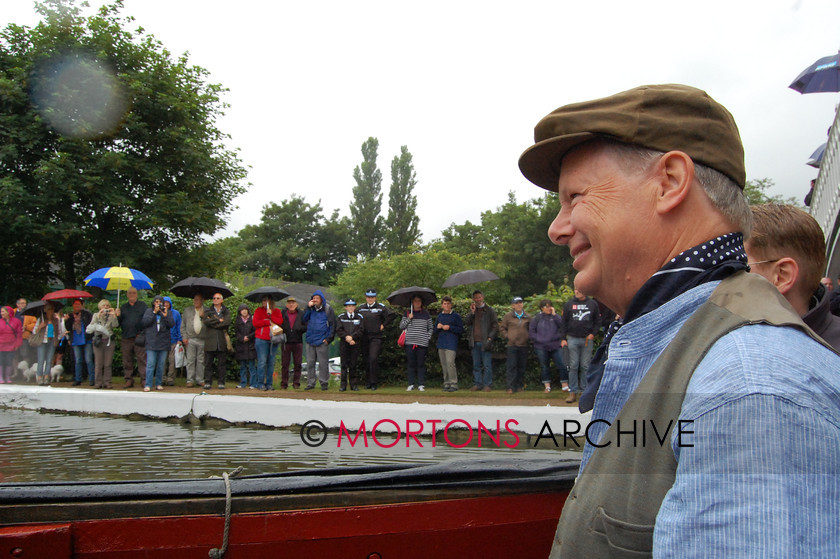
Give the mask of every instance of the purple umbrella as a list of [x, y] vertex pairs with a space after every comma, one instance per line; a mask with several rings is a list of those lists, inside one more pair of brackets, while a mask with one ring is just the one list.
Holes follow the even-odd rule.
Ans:
[[807, 68], [791, 83], [789, 87], [803, 94], [821, 92], [840, 92], [840, 51], [836, 54], [821, 58]]

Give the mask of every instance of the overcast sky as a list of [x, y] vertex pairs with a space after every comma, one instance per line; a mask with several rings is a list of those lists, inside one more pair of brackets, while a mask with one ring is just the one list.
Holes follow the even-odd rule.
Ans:
[[[182, 0], [125, 0], [124, 14], [130, 15], [177, 56], [189, 50], [191, 63], [208, 69], [212, 80], [230, 89], [224, 100], [231, 105], [218, 127], [231, 136], [230, 147], [239, 148], [253, 186], [238, 199], [225, 235], [259, 220], [261, 205], [299, 194], [312, 204], [319, 200], [328, 216], [335, 207], [348, 216], [354, 182], [351, 171], [362, 161], [361, 145], [370, 135], [380, 139], [379, 166], [383, 174], [383, 215], [387, 210], [391, 160], [405, 144], [413, 155], [417, 176], [418, 213], [424, 242], [434, 239], [452, 222], [479, 221], [481, 212], [504, 204], [509, 190], [521, 201], [542, 194], [518, 173], [517, 158], [532, 142], [533, 127], [542, 116], [563, 104], [604, 96], [642, 84], [682, 83], [702, 88], [733, 112], [745, 145], [748, 179], [771, 178], [777, 183], [775, 193], [802, 199], [817, 171], [804, 163], [826, 138], [840, 93], [800, 95], [787, 87], [807, 65], [840, 49], [840, 3], [836, 0], [771, 0], [684, 2], [571, 1], [323, 1], [317, 2]], [[38, 20], [31, 1], [5, 0], [0, 23], [33, 24]]]

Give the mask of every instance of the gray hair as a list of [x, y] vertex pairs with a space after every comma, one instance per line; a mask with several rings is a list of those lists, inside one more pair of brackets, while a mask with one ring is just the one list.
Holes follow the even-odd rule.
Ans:
[[[743, 191], [733, 180], [719, 171], [695, 161], [695, 176], [715, 208], [741, 232], [746, 240], [751, 233], [752, 214]], [[621, 167], [628, 172], [639, 173], [646, 171], [655, 160], [662, 156], [664, 152], [610, 140], [603, 140], [599, 142], [607, 153], [615, 158]]]

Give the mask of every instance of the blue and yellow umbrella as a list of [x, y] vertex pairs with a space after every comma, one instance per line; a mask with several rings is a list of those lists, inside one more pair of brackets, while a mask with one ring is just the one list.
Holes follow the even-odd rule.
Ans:
[[83, 280], [87, 287], [97, 287], [104, 290], [118, 290], [118, 299], [117, 304], [119, 304], [119, 291], [131, 288], [152, 290], [154, 282], [140, 271], [126, 267], [119, 266], [99, 269], [92, 273]]

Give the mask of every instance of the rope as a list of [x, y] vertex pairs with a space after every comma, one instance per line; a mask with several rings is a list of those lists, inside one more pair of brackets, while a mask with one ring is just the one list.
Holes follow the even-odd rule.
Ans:
[[[221, 548], [214, 548], [209, 551], [209, 559], [222, 559], [227, 551], [229, 538], [229, 534], [231, 515], [231, 506], [232, 502], [230, 481], [230, 477], [234, 477], [243, 471], [243, 467], [239, 466], [229, 474], [227, 472], [223, 472], [222, 476], [224, 480], [226, 493], [225, 502], [225, 521], [223, 533], [223, 540]], [[214, 479], [218, 479], [218, 476], [210, 476]]]

